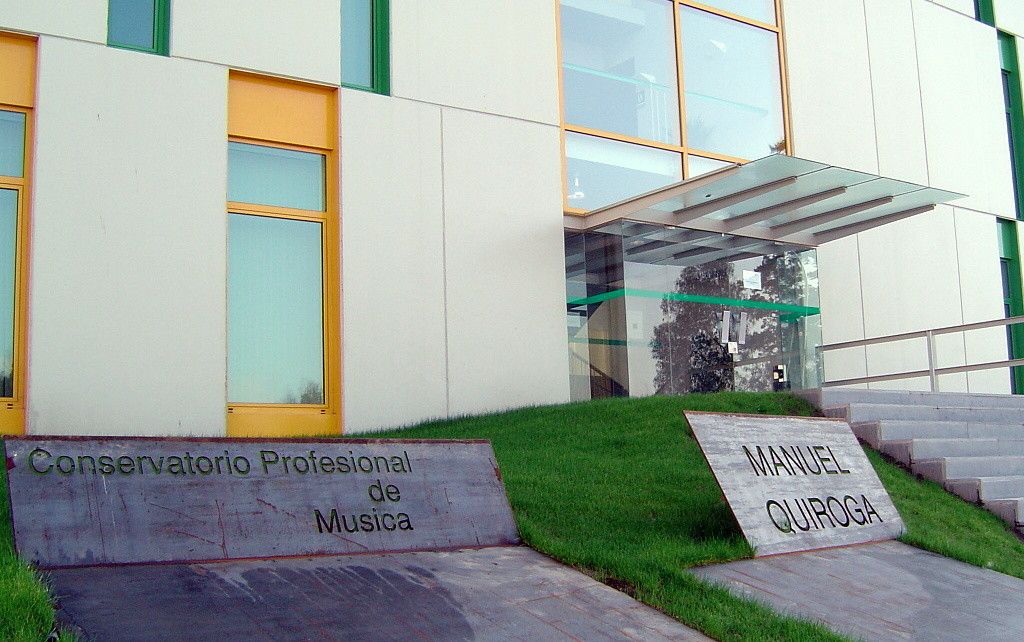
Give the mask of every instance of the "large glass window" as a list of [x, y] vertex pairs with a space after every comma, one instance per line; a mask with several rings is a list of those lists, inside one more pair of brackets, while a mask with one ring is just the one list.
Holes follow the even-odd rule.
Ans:
[[342, 65], [341, 76], [343, 85], [384, 94], [389, 93], [389, 0], [341, 0], [342, 47], [341, 58]]
[[108, 11], [108, 45], [165, 55], [168, 53], [169, 9], [170, 0], [109, 0]]
[[325, 211], [325, 157], [321, 154], [235, 142], [229, 142], [229, 165], [228, 200], [240, 202], [318, 211]]
[[322, 224], [317, 222], [230, 213], [228, 220], [228, 397], [233, 403], [320, 404], [324, 403], [324, 374]]
[[325, 400], [324, 281], [324, 221], [325, 201], [325, 155], [231, 141], [229, 145], [228, 292], [228, 403], [283, 404], [323, 404]]
[[783, 121], [777, 35], [773, 32], [684, 6], [681, 15], [684, 48], [686, 115], [688, 145], [693, 148], [741, 158], [754, 159], [785, 150], [786, 145]]
[[563, 69], [563, 89], [566, 109], [565, 120], [577, 125], [634, 137], [675, 144], [680, 144], [677, 73], [672, 4], [663, 0], [635, 0], [624, 2], [605, 0], [564, 0], [561, 7], [561, 22]]
[[17, 190], [0, 188], [0, 398], [14, 397], [15, 322], [16, 262], [18, 210], [18, 194]]
[[675, 152], [570, 132], [567, 132], [565, 144], [568, 179], [571, 190], [567, 197], [571, 207], [588, 210], [597, 208], [682, 180], [681, 155]]
[[[565, 210], [575, 214], [641, 193], [633, 188], [650, 190], [685, 177], [696, 176], [722, 166], [789, 151], [784, 102], [784, 77], [782, 73], [782, 37], [775, 0], [560, 0], [560, 46], [566, 167]], [[603, 139], [605, 149], [633, 150], [623, 144], [642, 146], [642, 151], [616, 151], [617, 155], [631, 158], [672, 159], [680, 165], [679, 170], [654, 172], [662, 182], [630, 178], [616, 185], [579, 189], [591, 169], [581, 163], [582, 135]], [[620, 174], [629, 175], [637, 164], [623, 160]], [[586, 149], [596, 149], [599, 144], [591, 142]]]
[[775, 26], [777, 21], [775, 0], [702, 0], [701, 4], [733, 14], [739, 17], [746, 18]]

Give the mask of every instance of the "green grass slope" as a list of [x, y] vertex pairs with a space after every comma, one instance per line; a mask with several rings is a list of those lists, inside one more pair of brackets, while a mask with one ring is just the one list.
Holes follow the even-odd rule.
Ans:
[[[758, 414], [811, 415], [814, 408], [789, 394], [719, 393], [707, 395], [603, 400], [435, 422], [381, 435], [392, 437], [464, 439], [489, 438], [499, 459], [506, 488], [523, 538], [530, 546], [576, 567], [721, 640], [842, 640], [822, 626], [787, 617], [699, 580], [686, 572], [687, 567], [747, 557], [751, 554], [698, 447], [681, 417], [683, 409]], [[970, 563], [1024, 578], [1024, 545], [994, 516], [951, 495], [933, 483], [920, 481], [869, 449], [868, 454], [908, 526], [907, 543]], [[0, 640], [42, 640], [54, 624], [52, 607], [40, 578], [13, 556], [7, 519], [6, 485], [0, 469]]]
[[742, 536], [698, 447], [684, 427], [683, 410], [803, 415], [812, 414], [812, 407], [789, 395], [731, 393], [605, 400], [562, 406], [533, 408], [502, 414], [431, 423], [386, 435], [414, 438], [491, 439], [521, 534], [529, 545], [563, 562], [568, 563], [721, 640], [823, 640], [840, 638], [820, 626], [781, 616], [760, 605], [736, 597], [685, 572], [689, 566], [748, 557], [753, 553]]
[[[492, 441], [523, 539], [533, 547], [612, 584], [713, 637], [724, 640], [827, 639], [836, 637], [816, 626], [786, 618], [699, 581], [683, 571], [686, 567], [747, 557], [751, 554], [681, 413], [683, 409], [758, 414], [811, 415], [815, 409], [791, 395], [741, 393], [603, 400], [432, 423], [390, 433], [386, 436], [429, 438], [486, 438]], [[1024, 578], [1024, 546], [997, 517], [950, 494], [934, 483], [919, 480], [869, 449], [865, 449], [909, 528], [904, 542], [973, 564]]]

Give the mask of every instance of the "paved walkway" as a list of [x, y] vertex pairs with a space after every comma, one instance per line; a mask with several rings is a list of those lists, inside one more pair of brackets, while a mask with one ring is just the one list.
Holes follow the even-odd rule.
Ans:
[[1024, 639], [1024, 580], [959, 562], [896, 542], [879, 543], [746, 560], [695, 569], [697, 576], [724, 584], [736, 592], [767, 603], [775, 609], [822, 622], [838, 632], [868, 640], [1000, 640]]
[[305, 640], [513, 640], [517, 641], [582, 640], [704, 641], [708, 638], [632, 598], [523, 546], [454, 551], [129, 566], [89, 567], [50, 571], [53, 593], [58, 596], [61, 620], [82, 628], [89, 638], [114, 642], [122, 640], [267, 640], [278, 642]]

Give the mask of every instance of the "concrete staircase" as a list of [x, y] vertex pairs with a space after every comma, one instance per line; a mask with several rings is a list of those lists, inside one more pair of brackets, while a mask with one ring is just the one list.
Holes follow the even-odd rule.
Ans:
[[1024, 536], [1024, 396], [957, 393], [944, 393], [829, 388], [795, 393], [819, 407], [826, 416], [843, 418], [849, 421], [858, 438], [900, 462], [917, 474], [941, 484], [948, 490], [969, 501], [980, 503], [1011, 525], [1019, 535]]

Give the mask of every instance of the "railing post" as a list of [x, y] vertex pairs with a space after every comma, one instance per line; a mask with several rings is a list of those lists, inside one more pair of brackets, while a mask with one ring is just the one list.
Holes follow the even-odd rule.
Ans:
[[938, 392], [938, 381], [936, 373], [936, 363], [935, 336], [932, 330], [926, 331], [926, 337], [928, 357], [928, 365], [930, 384], [930, 388], [932, 392]]

